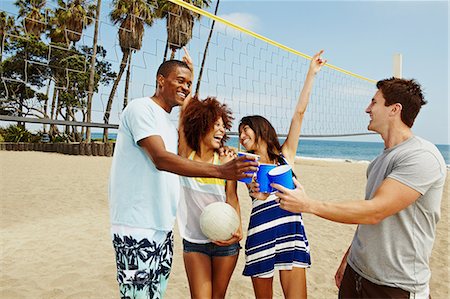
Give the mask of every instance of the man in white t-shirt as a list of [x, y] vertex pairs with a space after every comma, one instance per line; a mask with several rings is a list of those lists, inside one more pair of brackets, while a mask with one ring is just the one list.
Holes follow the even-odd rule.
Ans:
[[171, 60], [164, 62], [159, 68], [157, 74], [157, 87], [154, 96], [141, 98], [131, 101], [122, 113], [112, 164], [109, 186], [110, 215], [112, 224], [111, 233], [116, 254], [117, 276], [121, 298], [162, 298], [166, 289], [172, 261], [173, 245], [172, 229], [174, 224], [179, 198], [179, 175], [197, 177], [214, 177], [235, 180], [248, 176], [245, 172], [256, 171], [258, 163], [245, 160], [254, 160], [249, 157], [239, 158], [223, 165], [216, 165], [188, 160], [177, 155], [178, 133], [175, 124], [170, 120], [169, 115], [173, 107], [181, 105], [190, 94], [192, 82], [192, 63], [187, 51], [183, 61]]
[[352, 243], [344, 257], [335, 276], [336, 284], [339, 289], [339, 298], [430, 298], [429, 283], [431, 275], [429, 261], [435, 236], [436, 225], [440, 217], [440, 207], [447, 170], [444, 159], [438, 149], [431, 143], [413, 134], [411, 128], [422, 105], [427, 104], [424, 100], [420, 85], [413, 80], [393, 78], [379, 81], [377, 85], [378, 90], [366, 110], [371, 118], [368, 129], [379, 133], [384, 141], [385, 149], [369, 166], [367, 172], [366, 200], [361, 201], [328, 202], [315, 200], [308, 197], [298, 182], [296, 190], [288, 190], [278, 185], [273, 186], [284, 193], [278, 193], [280, 206], [289, 211], [311, 213], [326, 219], [342, 223], [359, 224]]

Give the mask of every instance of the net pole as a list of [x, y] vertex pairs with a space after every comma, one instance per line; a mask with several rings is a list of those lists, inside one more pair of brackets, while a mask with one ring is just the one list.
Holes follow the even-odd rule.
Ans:
[[393, 57], [393, 76], [396, 78], [402, 78], [402, 54], [400, 53], [396, 53]]

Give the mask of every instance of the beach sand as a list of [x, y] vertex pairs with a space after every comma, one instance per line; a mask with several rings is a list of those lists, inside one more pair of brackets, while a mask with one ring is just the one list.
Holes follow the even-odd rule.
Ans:
[[[101, 157], [71, 156], [52, 153], [0, 151], [0, 191], [1, 197], [0, 242], [1, 258], [0, 297], [5, 299], [24, 298], [118, 298], [118, 289], [115, 279], [115, 258], [110, 238], [107, 189], [111, 158]], [[337, 298], [337, 289], [334, 285], [334, 275], [344, 253], [350, 244], [356, 226], [333, 223], [311, 215], [304, 215], [304, 220], [310, 243], [312, 256], [312, 266], [307, 272], [308, 298]], [[310, 195], [324, 200], [363, 199], [367, 164], [310, 160], [299, 160], [294, 170]], [[442, 216], [437, 229], [437, 235], [431, 259], [431, 294], [434, 299], [449, 298], [449, 195], [448, 191], [449, 181], [448, 177], [442, 204]], [[181, 240], [175, 231], [175, 250], [173, 266], [166, 298], [189, 298], [189, 289], [183, 266]], [[254, 297], [250, 278], [242, 276], [245, 252], [241, 251], [238, 263], [228, 289], [227, 298], [245, 299]], [[246, 230], [251, 204], [243, 184], [238, 184], [244, 228]], [[274, 298], [283, 298], [277, 274], [274, 281]], [[244, 246], [245, 235], [240, 245]]]

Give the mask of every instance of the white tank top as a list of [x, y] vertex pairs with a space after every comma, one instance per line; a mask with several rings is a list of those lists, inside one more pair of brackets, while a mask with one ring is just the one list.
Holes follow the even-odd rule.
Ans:
[[[201, 213], [207, 205], [216, 202], [226, 202], [226, 196], [225, 187], [226, 181], [222, 179], [212, 178], [196, 178], [180, 176], [181, 189], [180, 196], [180, 200], [177, 214], [178, 226], [181, 237], [192, 243], [204, 244], [211, 242], [201, 231], [199, 222]], [[219, 155], [215, 152], [214, 157], [213, 164], [218, 165], [220, 164]], [[189, 155], [188, 159], [192, 160], [195, 155], [195, 150]]]

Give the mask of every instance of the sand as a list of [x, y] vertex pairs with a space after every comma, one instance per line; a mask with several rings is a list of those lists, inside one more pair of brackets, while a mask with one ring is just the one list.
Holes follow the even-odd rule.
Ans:
[[[0, 241], [1, 258], [0, 297], [5, 299], [28, 298], [119, 298], [115, 277], [114, 252], [110, 241], [107, 194], [107, 185], [111, 158], [101, 157], [71, 156], [53, 153], [0, 151], [0, 190], [1, 198]], [[311, 247], [313, 266], [307, 270], [308, 298], [336, 298], [337, 289], [334, 285], [334, 273], [351, 241], [356, 226], [332, 223], [311, 215], [303, 215]], [[362, 199], [364, 194], [366, 164], [309, 160], [301, 160], [296, 165], [296, 172], [310, 195], [325, 200]], [[442, 204], [442, 217], [437, 229], [437, 235], [431, 259], [431, 294], [433, 298], [449, 298], [449, 199], [448, 178]], [[166, 298], [189, 298], [189, 289], [183, 266], [181, 241], [176, 231], [174, 261]], [[242, 250], [228, 290], [227, 298], [254, 298], [251, 280], [241, 275], [244, 263], [244, 253]], [[247, 225], [251, 203], [241, 183], [239, 189], [244, 229]], [[275, 277], [274, 298], [283, 298], [278, 276]]]

